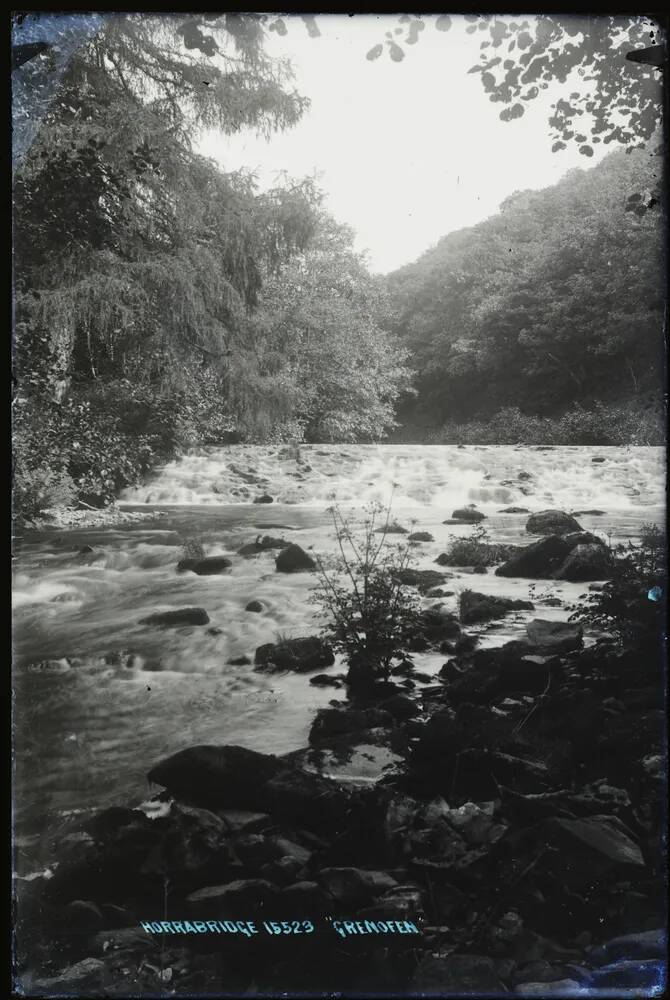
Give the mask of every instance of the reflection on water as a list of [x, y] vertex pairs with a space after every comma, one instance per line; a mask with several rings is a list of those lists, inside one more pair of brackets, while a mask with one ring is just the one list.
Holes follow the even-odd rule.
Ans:
[[[14, 583], [14, 624], [17, 788], [17, 830], [31, 833], [48, 825], [59, 812], [141, 800], [147, 795], [146, 772], [159, 757], [197, 742], [236, 743], [268, 752], [284, 753], [304, 745], [315, 709], [328, 703], [334, 691], [312, 687], [305, 675], [258, 675], [249, 664], [230, 663], [278, 637], [313, 633], [318, 626], [310, 596], [315, 580], [313, 574], [278, 575], [272, 551], [244, 560], [236, 551], [260, 532], [283, 536], [328, 556], [334, 552], [335, 539], [326, 509], [334, 492], [344, 508], [392, 499], [398, 521], [432, 533], [436, 541], [417, 547], [416, 568], [430, 568], [453, 534], [469, 534], [469, 528], [442, 525], [455, 507], [474, 502], [487, 516], [486, 527], [494, 541], [524, 542], [526, 515], [498, 513], [503, 506], [605, 511], [603, 515], [579, 515], [582, 527], [617, 539], [635, 536], [644, 521], [663, 521], [663, 453], [661, 449], [579, 448], [431, 447], [405, 446], [313, 446], [301, 448], [301, 462], [271, 447], [214, 449], [170, 463], [146, 487], [125, 493], [127, 505], [152, 503], [170, 512], [168, 518], [125, 528], [27, 534], [17, 544]], [[207, 577], [175, 572], [184, 539], [195, 535], [208, 555], [227, 554], [234, 564], [226, 575]], [[474, 585], [477, 590], [528, 598], [529, 581], [457, 573], [448, 582], [447, 606], [454, 609], [460, 588]], [[162, 630], [140, 625], [138, 620], [151, 612], [186, 606], [204, 607], [211, 625]], [[534, 597], [557, 596], [565, 602], [561, 607], [537, 607], [542, 618], [565, 618], [585, 585], [541, 583]], [[485, 629], [482, 642], [496, 645], [519, 633], [533, 612], [521, 612]], [[418, 669], [435, 675], [445, 657], [433, 654], [416, 657]], [[277, 499], [273, 506], [253, 506], [247, 501], [266, 491]], [[261, 614], [244, 610], [251, 599], [263, 603]], [[341, 662], [329, 669], [341, 673]]]

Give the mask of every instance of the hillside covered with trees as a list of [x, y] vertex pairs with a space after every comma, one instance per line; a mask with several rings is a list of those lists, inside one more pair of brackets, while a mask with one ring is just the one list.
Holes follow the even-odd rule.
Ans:
[[[472, 228], [449, 234], [414, 263], [389, 275], [393, 331], [409, 350], [416, 373], [417, 396], [407, 400], [399, 413], [406, 439], [473, 439], [514, 442], [516, 433], [563, 438], [565, 443], [605, 443], [617, 420], [624, 435], [635, 429], [650, 441], [660, 440], [657, 427], [662, 395], [664, 293], [662, 215], [649, 192], [656, 190], [662, 161], [657, 148], [613, 152], [593, 169], [570, 171], [557, 185], [543, 190], [516, 192], [504, 201], [499, 213]], [[581, 423], [588, 440], [580, 441], [576, 425]]]

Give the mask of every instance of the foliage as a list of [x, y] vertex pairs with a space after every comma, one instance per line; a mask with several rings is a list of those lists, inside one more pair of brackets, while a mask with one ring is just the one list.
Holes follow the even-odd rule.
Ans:
[[663, 636], [666, 605], [667, 574], [665, 533], [654, 524], [647, 524], [642, 527], [639, 544], [629, 543], [615, 548], [613, 553], [615, 557], [611, 579], [603, 585], [603, 589], [588, 595], [587, 602], [570, 617], [592, 628], [607, 632], [619, 643], [640, 651], [648, 646], [657, 647]]
[[660, 411], [663, 314], [662, 221], [651, 212], [640, 217], [626, 211], [626, 199], [630, 192], [651, 184], [656, 158], [638, 149], [629, 156], [615, 152], [590, 171], [572, 171], [553, 188], [514, 194], [503, 203], [500, 213], [474, 227], [448, 235], [415, 262], [388, 276], [393, 318], [389, 328], [411, 352], [417, 372], [417, 401], [403, 404], [400, 419], [428, 427], [477, 419], [485, 423], [498, 412], [517, 406], [529, 416], [559, 416], [577, 405], [598, 414], [598, 400], [606, 407], [630, 403], [638, 411], [650, 400]]
[[463, 423], [449, 422], [427, 436], [429, 443], [454, 444], [479, 444], [496, 445], [500, 444], [551, 445], [622, 445], [629, 446], [662, 445], [664, 441], [664, 425], [656, 408], [639, 409], [633, 405], [605, 405], [598, 401], [590, 411], [577, 406], [556, 417], [541, 417], [522, 413], [518, 407], [508, 407], [486, 420], [474, 420]]
[[474, 524], [469, 535], [464, 537], [450, 536], [450, 543], [445, 553], [441, 554], [437, 561], [442, 565], [459, 567], [470, 566], [482, 569], [496, 564], [508, 558], [514, 547], [491, 542], [489, 533], [482, 523]]
[[418, 603], [416, 596], [399, 581], [399, 576], [410, 564], [412, 552], [409, 542], [391, 546], [387, 541], [387, 529], [390, 523], [390, 507], [374, 503], [369, 509], [359, 538], [336, 506], [330, 509], [340, 554], [336, 567], [345, 583], [318, 558], [317, 563], [320, 579], [315, 598], [326, 621], [324, 636], [335, 648], [345, 654], [352, 668], [360, 667], [371, 676], [380, 675], [388, 679], [392, 660], [405, 658], [403, 648], [417, 621]]
[[410, 388], [410, 372], [406, 366], [407, 352], [379, 324], [389, 312], [384, 282], [370, 276], [360, 255], [353, 251], [353, 232], [320, 212], [315, 235], [304, 252], [296, 254], [278, 274], [268, 276], [250, 330], [258, 360], [261, 377], [259, 388], [263, 395], [283, 393], [285, 410], [298, 422], [307, 441], [375, 441], [385, 436], [387, 428], [395, 426], [395, 402], [402, 391]]
[[[593, 156], [593, 146], [602, 143], [640, 143], [649, 139], [659, 127], [662, 114], [662, 89], [660, 67], [628, 60], [626, 54], [652, 44], [657, 40], [656, 25], [644, 16], [581, 16], [547, 15], [520, 19], [482, 14], [465, 15], [465, 32], [480, 39], [480, 59], [468, 72], [479, 74], [484, 91], [492, 102], [505, 105], [498, 115], [502, 121], [512, 121], [522, 117], [529, 103], [537, 99], [556, 81], [565, 86], [565, 94], [553, 105], [549, 121], [552, 149], [555, 153], [573, 142], [584, 156]], [[368, 61], [379, 58], [384, 50], [393, 61], [400, 62], [406, 54], [403, 46], [416, 44], [427, 25], [421, 16], [405, 14], [398, 18], [396, 26], [387, 30], [385, 40], [367, 52]], [[442, 14], [433, 24], [438, 31], [447, 31], [454, 25], [451, 17]]]

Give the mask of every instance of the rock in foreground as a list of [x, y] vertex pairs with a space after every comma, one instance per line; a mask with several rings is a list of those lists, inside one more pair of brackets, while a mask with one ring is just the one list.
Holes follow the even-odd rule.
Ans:
[[582, 531], [581, 527], [575, 518], [563, 511], [557, 510], [545, 510], [530, 516], [526, 524], [526, 531], [533, 534], [552, 535], [563, 535], [568, 533]]
[[522, 610], [534, 610], [534, 606], [530, 601], [504, 598], [478, 593], [471, 590], [465, 590], [460, 594], [459, 609], [461, 624], [471, 624], [484, 622], [502, 617], [511, 611]]
[[189, 625], [201, 625], [208, 624], [210, 620], [209, 616], [204, 609], [195, 607], [178, 609], [172, 611], [160, 612], [150, 615], [140, 620], [138, 624], [151, 625], [162, 627], [175, 627]]
[[177, 566], [178, 572], [190, 571], [198, 575], [218, 575], [231, 568], [232, 564], [231, 560], [224, 556], [210, 556], [201, 558], [185, 559], [180, 561]]
[[552, 653], [559, 653], [572, 651], [581, 647], [583, 631], [581, 625], [537, 619], [527, 624], [526, 629], [529, 639], [533, 645], [541, 650], [546, 650]]

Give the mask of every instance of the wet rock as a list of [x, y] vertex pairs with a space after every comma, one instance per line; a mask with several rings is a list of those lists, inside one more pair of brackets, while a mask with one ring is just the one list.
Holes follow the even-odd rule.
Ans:
[[296, 859], [289, 857], [285, 857], [275, 861], [269, 862], [262, 866], [259, 871], [259, 876], [279, 886], [287, 886], [295, 882], [303, 867]]
[[188, 608], [176, 609], [171, 611], [159, 612], [148, 616], [140, 620], [139, 624], [161, 627], [176, 627], [188, 625], [201, 625], [208, 624], [210, 620], [209, 616], [204, 609], [195, 607], [196, 608]]
[[523, 470], [518, 473], [517, 478], [518, 480], [525, 481], [531, 480], [534, 477], [528, 471]]
[[287, 573], [311, 571], [316, 569], [316, 563], [313, 558], [298, 545], [294, 543], [291, 543], [281, 550], [275, 561], [277, 571]]
[[444, 956], [427, 954], [419, 963], [411, 980], [411, 993], [445, 996], [455, 996], [470, 995], [481, 996], [491, 994], [497, 995], [507, 992], [497, 973], [495, 964], [491, 958], [478, 955], [461, 955], [452, 954]]
[[257, 537], [255, 541], [244, 545], [238, 550], [238, 554], [246, 557], [258, 555], [262, 552], [274, 549], [282, 549], [288, 547], [291, 543], [287, 540], [266, 535]]
[[200, 576], [211, 575], [219, 575], [231, 568], [232, 564], [231, 560], [224, 556], [211, 556], [207, 557], [181, 560], [177, 565], [177, 572], [190, 571]]
[[462, 522], [460, 523], [477, 523], [487, 518], [485, 515], [473, 507], [458, 508], [452, 512], [451, 518], [450, 520], [442, 523]]
[[375, 529], [375, 533], [392, 534], [408, 534], [408, 529], [407, 529], [395, 522], [386, 525]]
[[497, 512], [499, 513], [522, 514], [526, 514], [530, 513], [528, 509], [523, 507], [515, 506], [511, 506], [503, 509]]
[[149, 771], [148, 780], [164, 787], [176, 797], [207, 808], [257, 808], [259, 804], [264, 802], [263, 787], [284, 766], [277, 757], [235, 746], [198, 745], [181, 751], [164, 760]]
[[269, 827], [272, 823], [271, 819], [268, 814], [246, 810], [234, 809], [218, 810], [218, 815], [222, 820], [229, 834], [248, 833], [257, 833]]
[[571, 979], [564, 979], [545, 982], [523, 983], [517, 985], [516, 991], [519, 995], [524, 996], [558, 997], [560, 996], [573, 997], [585, 992], [582, 982]]
[[554, 574], [554, 578], [574, 582], [580, 582], [606, 579], [611, 575], [613, 567], [613, 559], [608, 549], [599, 541], [597, 544], [579, 544], [574, 547], [561, 565]]
[[434, 542], [434, 537], [430, 532], [422, 531], [417, 532], [409, 534], [409, 541], [424, 542]]
[[465, 590], [460, 594], [459, 605], [460, 620], [462, 624], [469, 624], [483, 622], [502, 617], [511, 611], [524, 610], [534, 610], [534, 605], [529, 601], [505, 598], [482, 594], [469, 590]]
[[590, 509], [586, 510], [573, 511], [569, 514], [574, 517], [585, 516], [601, 516], [605, 515], [605, 511], [597, 509]]
[[268, 494], [262, 494], [262, 495], [255, 497], [253, 501], [254, 504], [269, 504], [274, 502], [274, 498]]
[[33, 984], [33, 989], [39, 993], [66, 993], [71, 994], [71, 990], [76, 990], [78, 995], [83, 995], [82, 991], [87, 988], [91, 989], [101, 986], [106, 970], [104, 962], [99, 959], [89, 957], [63, 970], [55, 976], [36, 980]]
[[264, 610], [264, 606], [261, 602], [256, 600], [252, 600], [246, 605], [245, 609], [247, 612], [262, 613]]
[[372, 871], [351, 867], [334, 867], [323, 869], [319, 874], [319, 881], [329, 895], [340, 904], [347, 906], [358, 906], [382, 895], [389, 890], [394, 889], [398, 886], [398, 881], [384, 871]]
[[503, 565], [498, 567], [495, 572], [497, 576], [512, 577], [521, 577], [534, 579], [551, 577], [554, 571], [559, 568], [569, 553], [570, 549], [563, 539], [557, 535], [550, 535], [537, 542], [522, 548], [510, 557]]
[[310, 679], [309, 683], [315, 686], [325, 687], [326, 686], [332, 686], [338, 688], [343, 686], [345, 679], [345, 674], [333, 675], [324, 673], [312, 676]]
[[318, 636], [309, 636], [300, 638], [288, 639], [276, 644], [270, 643], [260, 646], [256, 649], [254, 661], [256, 669], [266, 671], [281, 670], [292, 670], [298, 672], [307, 672], [330, 666], [336, 661], [331, 647]]
[[420, 710], [415, 701], [406, 695], [398, 694], [381, 703], [380, 709], [391, 714], [396, 721], [403, 722], [413, 718], [420, 714]]
[[375, 727], [390, 728], [395, 726], [395, 719], [391, 712], [378, 708], [359, 709], [349, 708], [326, 708], [318, 711], [310, 730], [309, 742], [314, 743], [336, 736], [365, 730]]
[[568, 533], [582, 531], [581, 527], [575, 518], [563, 511], [557, 510], [546, 510], [530, 516], [526, 524], [526, 531], [533, 534], [552, 535], [560, 536]]
[[406, 568], [399, 571], [395, 574], [395, 578], [404, 585], [416, 587], [420, 593], [424, 594], [432, 588], [445, 582], [445, 574], [430, 570], [417, 570], [410, 568]]
[[422, 921], [425, 917], [425, 904], [422, 891], [415, 885], [399, 885], [383, 894], [375, 905], [363, 909], [358, 912], [358, 919], [363, 920], [405, 920]]
[[592, 457], [592, 459], [591, 460], [593, 464], [600, 464], [605, 462], [606, 461], [605, 457], [600, 456]]
[[224, 630], [218, 626], [214, 626], [206, 630], [207, 634], [213, 636], [217, 636], [223, 634]]
[[633, 991], [639, 996], [661, 995], [667, 982], [667, 969], [665, 960], [621, 960], [593, 971], [591, 975], [591, 982], [598, 991], [605, 991], [611, 989]]
[[531, 643], [540, 650], [547, 650], [553, 653], [567, 652], [580, 648], [582, 644], [583, 628], [577, 624], [536, 619], [526, 625], [526, 631]]
[[666, 953], [666, 935], [663, 927], [658, 929], [628, 934], [614, 938], [589, 950], [589, 961], [596, 965], [605, 965], [621, 959], [627, 960], [663, 958]]
[[[329, 836], [341, 829], [347, 822], [347, 813], [349, 806], [349, 793], [332, 780], [317, 774], [308, 773], [292, 767], [286, 767], [267, 782], [263, 789], [263, 804], [266, 809], [289, 823], [298, 825], [310, 831], [327, 833]], [[318, 808], [314, 807], [318, 801]]]
[[460, 634], [460, 625], [455, 615], [439, 605], [435, 605], [424, 610], [420, 613], [412, 638], [412, 644], [408, 648], [419, 651], [444, 640], [457, 638]]
[[308, 918], [327, 914], [332, 906], [331, 899], [317, 882], [309, 881], [300, 881], [288, 886], [282, 890], [279, 898], [282, 907], [286, 914], [298, 913]]
[[190, 894], [186, 901], [193, 917], [197, 919], [240, 919], [240, 914], [244, 914], [244, 919], [262, 919], [279, 894], [278, 887], [263, 879], [244, 879], [234, 881], [226, 885], [211, 886], [200, 889]]
[[612, 815], [597, 815], [575, 819], [554, 816], [538, 826], [538, 836], [545, 838], [544, 842], [556, 848], [552, 863], [558, 875], [566, 880], [566, 884], [578, 888], [582, 886], [618, 878], [639, 878], [640, 870], [645, 867], [643, 856], [631, 833], [617, 817]]
[[237, 666], [246, 665], [250, 665], [252, 662], [250, 658], [246, 655], [242, 655], [231, 659], [227, 662], [231, 665]]

